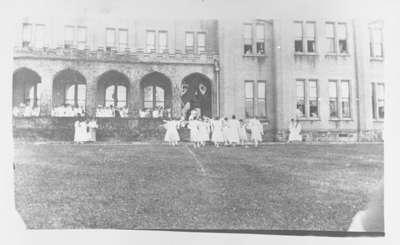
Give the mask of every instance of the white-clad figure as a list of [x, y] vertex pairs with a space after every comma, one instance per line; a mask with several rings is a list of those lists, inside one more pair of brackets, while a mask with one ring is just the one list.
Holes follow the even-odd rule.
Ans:
[[75, 121], [74, 126], [75, 131], [74, 132], [74, 142], [79, 143], [79, 144], [84, 142], [86, 133], [85, 134], [86, 128], [86, 124], [81, 118], [77, 118], [79, 119]]
[[193, 142], [195, 148], [200, 146], [200, 138], [198, 124], [199, 124], [197, 120], [191, 119], [190, 119], [188, 123], [188, 127], [190, 130], [190, 138], [191, 142]]
[[239, 134], [240, 124], [238, 120], [237, 120], [235, 115], [233, 115], [231, 120], [228, 121], [229, 125], [228, 136], [229, 143], [235, 146], [235, 145], [240, 143]]
[[25, 107], [24, 113], [24, 117], [31, 117], [32, 115], [32, 111], [33, 113], [32, 107], [28, 105], [28, 106]]
[[179, 134], [177, 130], [179, 128], [180, 122], [175, 120], [167, 121], [164, 120], [165, 123], [164, 126], [166, 130], [165, 136], [164, 137], [164, 141], [168, 142], [169, 145], [176, 146], [180, 140], [180, 138]]
[[208, 121], [204, 120], [203, 121], [199, 121], [199, 128], [200, 144], [203, 146], [205, 146], [206, 142], [210, 140], [210, 126]]
[[230, 131], [229, 126], [230, 128], [229, 122], [227, 117], [226, 117], [221, 121], [222, 123], [222, 132], [224, 143], [224, 145], [228, 145], [230, 144], [229, 139], [229, 129]]
[[260, 142], [262, 141], [263, 129], [263, 127], [259, 120], [255, 118], [253, 118], [249, 120], [248, 128], [250, 129], [251, 133], [251, 139], [254, 143], [254, 146], [257, 147], [259, 143]]
[[211, 121], [212, 137], [211, 139], [215, 146], [218, 147], [219, 147], [219, 144], [224, 142], [224, 139], [222, 129], [222, 122], [217, 116], [215, 119]]
[[248, 140], [248, 138], [246, 130], [246, 123], [244, 122], [245, 121], [241, 119], [239, 120], [240, 124], [239, 133], [239, 137], [241, 145], [245, 145]]
[[299, 121], [292, 118], [289, 125], [289, 135], [288, 142], [301, 141], [302, 141], [302, 137], [300, 133], [301, 133], [302, 128], [300, 123], [299, 122]]
[[95, 119], [91, 119], [88, 123], [89, 132], [88, 135], [88, 141], [92, 142], [96, 142], [96, 131], [98, 127], [97, 121]]

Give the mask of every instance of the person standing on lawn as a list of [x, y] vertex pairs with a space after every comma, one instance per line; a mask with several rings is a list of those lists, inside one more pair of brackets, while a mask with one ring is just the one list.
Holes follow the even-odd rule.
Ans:
[[91, 118], [93, 119], [89, 120], [88, 125], [89, 130], [88, 137], [88, 141], [91, 142], [96, 142], [96, 131], [98, 127], [97, 120], [96, 122], [95, 118]]
[[240, 124], [238, 120], [237, 120], [235, 115], [232, 115], [231, 121], [230, 119], [229, 122], [229, 129], [228, 134], [229, 142], [234, 146], [236, 146], [240, 141], [239, 136]]
[[213, 141], [215, 146], [218, 148], [220, 143], [223, 143], [224, 141], [224, 139], [222, 129], [222, 121], [218, 118], [220, 117], [215, 117], [211, 122], [212, 136], [211, 140]]
[[229, 124], [228, 119], [226, 116], [222, 122], [222, 131], [224, 143], [225, 147], [226, 146], [230, 144], [229, 139]]
[[199, 128], [200, 144], [201, 146], [205, 146], [207, 141], [211, 140], [210, 139], [209, 135], [210, 131], [209, 129], [210, 127], [209, 123], [206, 118], [202, 117], [204, 118], [201, 120], [199, 120]]
[[74, 142], [78, 143], [79, 144], [84, 143], [87, 139], [87, 125], [84, 119], [80, 117], [79, 116], [77, 122], [76, 120], [74, 125], [75, 127], [74, 138]]
[[302, 141], [302, 137], [300, 133], [302, 129], [301, 125], [298, 120], [296, 120], [293, 118], [292, 118], [289, 125], [289, 134], [288, 143], [290, 143], [296, 141]]
[[240, 119], [239, 122], [240, 122], [239, 135], [240, 143], [241, 145], [245, 145], [248, 139], [247, 140], [246, 124], [243, 119]]
[[166, 121], [164, 120], [165, 123], [164, 126], [166, 129], [165, 138], [164, 136], [164, 141], [168, 142], [168, 144], [172, 146], [176, 146], [180, 140], [180, 138], [179, 134], [177, 130], [179, 126], [180, 122], [175, 120]]
[[263, 141], [262, 140], [263, 131], [263, 127], [259, 120], [254, 117], [255, 118], [250, 119], [249, 121], [248, 128], [250, 129], [251, 133], [251, 140], [254, 141], [254, 146], [257, 147], [258, 147], [259, 142]]
[[190, 138], [191, 142], [193, 142], [195, 148], [200, 147], [200, 140], [199, 129], [198, 124], [199, 126], [198, 120], [193, 119], [195, 118], [190, 118], [188, 123], [188, 127], [190, 130]]

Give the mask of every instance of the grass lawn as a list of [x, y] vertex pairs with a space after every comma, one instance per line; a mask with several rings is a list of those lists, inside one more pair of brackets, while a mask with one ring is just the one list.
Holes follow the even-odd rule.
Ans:
[[217, 149], [211, 146], [197, 149], [183, 145], [174, 148], [163, 145], [90, 145], [55, 144], [25, 144], [15, 143], [15, 190], [16, 206], [28, 228], [37, 229], [66, 228], [168, 229], [263, 229], [346, 231], [355, 213], [364, 207], [372, 190], [383, 177], [383, 144], [330, 145], [272, 144], [255, 148], [225, 147]]

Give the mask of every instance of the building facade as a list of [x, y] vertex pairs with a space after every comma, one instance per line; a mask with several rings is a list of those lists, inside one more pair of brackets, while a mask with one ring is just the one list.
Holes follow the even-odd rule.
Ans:
[[55, 108], [68, 104], [83, 107], [89, 116], [96, 116], [97, 108], [110, 106], [127, 108], [127, 118], [140, 118], [142, 110], [153, 110], [159, 107], [168, 109], [171, 117], [180, 118], [185, 107], [195, 95], [202, 97], [199, 102], [204, 115], [211, 116], [229, 117], [234, 114], [240, 118], [258, 117], [265, 122], [266, 140], [285, 141], [290, 118], [297, 118], [302, 122], [305, 140], [374, 140], [382, 138], [384, 111], [384, 60], [383, 23], [379, 21], [306, 19], [302, 20], [272, 19], [236, 20], [170, 20], [166, 21], [100, 18], [96, 19], [83, 17], [74, 19], [43, 19], [25, 18], [18, 24], [14, 56], [15, 69], [13, 79], [13, 107], [23, 104], [40, 108], [39, 117], [50, 117]]

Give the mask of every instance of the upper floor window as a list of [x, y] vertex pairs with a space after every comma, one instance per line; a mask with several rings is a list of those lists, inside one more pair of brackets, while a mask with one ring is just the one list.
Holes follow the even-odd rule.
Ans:
[[32, 32], [32, 24], [28, 23], [23, 23], [22, 36], [22, 47], [29, 47], [31, 46]]
[[114, 49], [115, 49], [116, 45], [116, 37], [115, 28], [106, 28], [106, 51], [110, 51]]
[[194, 51], [194, 32], [186, 32], [185, 35], [185, 49], [186, 53], [193, 53]]
[[119, 29], [118, 32], [118, 44], [119, 50], [123, 51], [127, 49], [128, 47], [128, 30], [126, 29]]
[[370, 32], [370, 57], [382, 58], [383, 56], [383, 34], [382, 27], [380, 26], [370, 26], [369, 30]]
[[256, 50], [257, 54], [264, 54], [265, 52], [265, 28], [264, 24], [256, 24]]
[[316, 51], [316, 43], [315, 26], [315, 22], [307, 22], [297, 21], [294, 23], [295, 27], [295, 41], [294, 39], [295, 52], [301, 53], [304, 52], [311, 53], [315, 53]]
[[71, 48], [73, 46], [74, 38], [74, 26], [65, 26], [64, 29], [64, 48]]
[[334, 53], [347, 54], [348, 52], [348, 34], [347, 25], [346, 23], [342, 23], [326, 22], [325, 25], [326, 37], [328, 44], [328, 53]]
[[77, 47], [82, 50], [86, 48], [87, 42], [87, 27], [82, 26], [78, 26], [77, 31]]
[[168, 32], [166, 31], [159, 31], [158, 36], [158, 44], [159, 52], [162, 53], [168, 52]]
[[244, 27], [244, 54], [251, 54], [253, 53], [252, 42], [253, 44], [252, 35], [252, 25], [250, 24], [245, 24]]
[[197, 52], [200, 54], [205, 52], [206, 50], [206, 34], [204, 32], [201, 32], [197, 33]]
[[155, 31], [151, 30], [150, 30], [146, 32], [146, 52], [150, 53], [151, 52], [155, 52], [156, 48], [155, 43], [156, 39], [155, 35]]
[[45, 45], [45, 25], [41, 24], [36, 24], [35, 29], [35, 47], [40, 48], [44, 47]]

